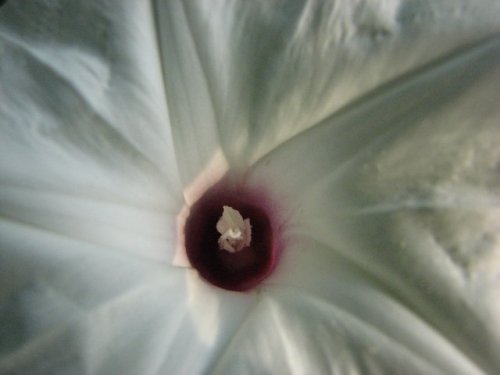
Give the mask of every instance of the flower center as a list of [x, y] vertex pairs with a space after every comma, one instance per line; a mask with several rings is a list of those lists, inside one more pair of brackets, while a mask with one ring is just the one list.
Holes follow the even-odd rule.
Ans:
[[251, 227], [249, 219], [242, 220], [243, 218], [239, 212], [231, 207], [227, 206], [223, 206], [223, 213], [216, 226], [217, 231], [221, 234], [218, 241], [219, 247], [221, 250], [225, 250], [232, 253], [240, 251], [244, 248], [249, 246], [251, 242]]
[[184, 228], [185, 247], [188, 260], [202, 278], [212, 284], [225, 289], [236, 291], [245, 291], [255, 287], [271, 274], [276, 266], [282, 247], [280, 230], [270, 203], [264, 193], [222, 182], [205, 192], [192, 206]]

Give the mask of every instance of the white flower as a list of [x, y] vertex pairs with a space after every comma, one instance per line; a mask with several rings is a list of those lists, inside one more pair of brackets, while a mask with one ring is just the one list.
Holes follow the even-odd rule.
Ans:
[[[438, 0], [430, 2], [405, 0], [371, 1], [140, 1], [130, 0], [8, 1], [0, 10], [0, 374], [50, 374], [494, 374], [500, 372], [500, 244], [500, 144], [498, 92], [500, 49], [499, 1]], [[246, 187], [261, 188], [271, 196], [282, 222], [283, 249], [275, 270], [255, 288], [245, 292], [232, 292], [210, 285], [183, 261], [182, 224], [191, 205], [226, 172]]]

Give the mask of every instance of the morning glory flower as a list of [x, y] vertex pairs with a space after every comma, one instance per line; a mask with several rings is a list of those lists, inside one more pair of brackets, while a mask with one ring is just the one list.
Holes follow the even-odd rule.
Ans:
[[440, 0], [336, 1], [40, 1], [9, 1], [0, 8], [0, 374], [9, 374], [457, 374], [495, 374], [500, 372], [500, 310], [499, 181], [500, 142], [498, 94], [500, 51], [499, 1]]

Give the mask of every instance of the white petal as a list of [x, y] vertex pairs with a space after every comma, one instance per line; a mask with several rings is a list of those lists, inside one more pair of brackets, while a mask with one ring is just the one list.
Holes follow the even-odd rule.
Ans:
[[[1, 320], [8, 323], [3, 326], [1, 344], [3, 356], [0, 362], [0, 367], [9, 366], [11, 354], [28, 351], [28, 357], [22, 356], [21, 363], [30, 358], [35, 359], [37, 351], [50, 351], [60, 355], [61, 347], [56, 343], [45, 343], [44, 337], [49, 339], [71, 322], [79, 319], [93, 309], [107, 304], [114, 299], [161, 273], [160, 267], [137, 259], [133, 261], [119, 253], [113, 253], [101, 247], [63, 238], [26, 226], [8, 223], [1, 221], [0, 226], [0, 307]], [[68, 355], [77, 355], [81, 351], [77, 348], [69, 348]], [[19, 361], [15, 360], [15, 368], [22, 373]], [[52, 361], [57, 358], [47, 359], [46, 365], [50, 367]], [[35, 344], [34, 353], [30, 348]]]
[[188, 146], [188, 140], [213, 131], [212, 119], [216, 119], [221, 144], [232, 167], [244, 166], [292, 136], [314, 125], [335, 111], [379, 85], [405, 73], [455, 49], [499, 31], [497, 15], [500, 11], [499, 1], [439, 0], [431, 3], [404, 0], [328, 1], [279, 2], [257, 1], [197, 1], [176, 2], [158, 1], [161, 14], [159, 27], [163, 34], [176, 35], [177, 45], [171, 48], [164, 44], [165, 71], [172, 74], [170, 80], [183, 80], [183, 85], [170, 83], [184, 107], [174, 103], [185, 118], [175, 125], [182, 134], [180, 147], [187, 147], [185, 153], [210, 154], [211, 138], [206, 139], [207, 145]]
[[151, 10], [147, 4], [139, 5], [132, 1], [103, 5], [97, 2], [82, 1], [58, 6], [34, 1], [21, 4], [10, 2], [3, 7], [0, 16], [0, 47], [2, 54], [0, 74], [1, 170], [2, 180], [14, 184], [52, 188], [56, 187], [72, 191], [99, 191], [103, 198], [112, 196], [132, 198], [137, 202], [154, 200], [168, 192], [172, 198], [168, 204], [175, 207], [180, 202], [181, 196], [161, 77], [161, 68], [158, 56]]
[[[455, 373], [464, 375], [481, 374], [480, 370], [461, 358], [461, 353], [456, 353], [444, 340], [402, 307], [375, 294], [370, 296], [369, 286], [359, 291], [355, 286], [344, 290], [344, 295], [357, 294], [351, 301], [351, 306], [341, 306], [294, 289], [286, 290], [273, 290], [271, 294], [264, 293], [258, 305], [252, 312], [217, 363], [212, 374], [237, 373], [241, 374], [274, 373], [278, 368], [282, 373], [299, 374], [315, 373], [322, 374], [386, 374], [390, 373], [429, 374]], [[371, 318], [368, 322], [366, 316]]]
[[[153, 374], [161, 364], [175, 337], [175, 332], [185, 327], [182, 318], [185, 312], [184, 306], [165, 296], [180, 288], [177, 282], [181, 280], [176, 274], [174, 279], [164, 279], [136, 287], [96, 307], [77, 313], [71, 311], [62, 322], [40, 332], [23, 346], [3, 357], [0, 366], [6, 373], [14, 371], [19, 374], [72, 373], [65, 367], [75, 368], [74, 373], [113, 374]], [[34, 291], [30, 291], [31, 295], [23, 296], [28, 304], [23, 312], [33, 321], [37, 321], [41, 318], [40, 307], [47, 309], [47, 302], [53, 302], [46, 294], [39, 297], [44, 301], [37, 306]], [[51, 304], [52, 314], [59, 312], [57, 305]], [[27, 307], [38, 308], [30, 311]], [[57, 290], [51, 293], [57, 295]]]
[[[156, 19], [159, 32], [159, 40], [164, 72], [164, 76], [169, 112], [172, 123], [172, 133], [181, 176], [184, 187], [188, 187], [194, 183], [204, 169], [210, 166], [210, 162], [216, 159], [220, 154], [219, 130], [217, 126], [217, 120], [213, 108], [211, 93], [207, 84], [207, 79], [198, 49], [199, 45], [193, 34], [188, 22], [183, 2], [175, 1], [159, 1], [156, 6]], [[221, 162], [223, 166], [226, 162], [223, 156]], [[188, 195], [187, 200], [191, 200]]]
[[[441, 123], [453, 130], [459, 126], [456, 121], [463, 121], [461, 128], [471, 127], [478, 122], [487, 120], [490, 127], [496, 119], [496, 113], [489, 108], [495, 99], [492, 84], [496, 76], [495, 68], [500, 62], [500, 38], [488, 40], [441, 59], [396, 80], [382, 86], [326, 119], [316, 127], [295, 137], [260, 160], [252, 168], [250, 183], [264, 181], [270, 184], [276, 184], [281, 193], [289, 196], [298, 207], [310, 195], [314, 188], [320, 189], [322, 184], [330, 184], [341, 183], [345, 173], [350, 173], [352, 166], [356, 167], [370, 159], [375, 152], [383, 152], [385, 147], [432, 121]], [[465, 95], [468, 89], [470, 93], [468, 107], [464, 108], [457, 104], [460, 97]], [[415, 153], [419, 151], [419, 143], [413, 149]], [[474, 106], [486, 108], [474, 110]], [[316, 217], [321, 218], [319, 212]]]
[[175, 239], [175, 214], [183, 201], [170, 134], [151, 11], [147, 5], [118, 3], [111, 9], [82, 2], [54, 8], [48, 4], [32, 2], [23, 4], [10, 3], [3, 7], [0, 16], [0, 39], [2, 55], [0, 66], [0, 214], [4, 220], [10, 220], [152, 260], [164, 260], [173, 254]]
[[39, 189], [5, 185], [0, 190], [0, 220], [19, 224], [28, 228], [47, 231], [65, 238], [77, 239], [83, 242], [105, 247], [110, 251], [116, 251], [152, 261], [167, 261], [172, 259], [174, 253], [176, 238], [175, 216], [167, 212], [165, 208], [139, 207], [121, 202], [108, 201], [84, 194], [70, 194], [59, 191], [46, 191]]
[[226, 345], [244, 317], [253, 298], [236, 293], [216, 290], [200, 280], [195, 273], [161, 264], [140, 261], [98, 246], [86, 244], [15, 224], [0, 223], [0, 320], [5, 323], [0, 340], [0, 373], [14, 373], [30, 375], [61, 373], [130, 374], [155, 374], [168, 372], [202, 373]]
[[[154, 310], [155, 303], [146, 304], [140, 290], [142, 284], [152, 285], [165, 273], [174, 280], [164, 292], [164, 301], [176, 305], [175, 291], [185, 284], [179, 271], [168, 268], [166, 258], [174, 247], [174, 217], [182, 200], [181, 186], [173, 148], [150, 5], [146, 3], [116, 1], [112, 3], [82, 1], [62, 4], [31, 1], [21, 4], [9, 1], [0, 12], [0, 184], [0, 321], [9, 323], [2, 326], [0, 373], [38, 374], [93, 373], [126, 365], [131, 346], [126, 339], [157, 332], [157, 336], [151, 335], [151, 342], [164, 338], [153, 320], [158, 314], [169, 323], [174, 321], [168, 309]], [[144, 351], [135, 351], [138, 366], [150, 365], [149, 357], [143, 353], [151, 348], [144, 343]], [[124, 349], [109, 349], [111, 342], [118, 347], [121, 341]], [[132, 374], [142, 373], [131, 366]]]
[[[4, 327], [0, 346], [4, 355], [0, 362], [2, 372], [16, 371], [21, 374], [39, 374], [37, 368], [42, 367], [49, 373], [69, 371], [65, 366], [79, 368], [78, 373], [135, 374], [156, 374], [160, 368], [169, 371], [184, 368], [198, 372], [210, 362], [244, 314], [244, 298], [235, 294], [233, 298], [219, 297], [213, 291], [205, 290], [205, 295], [214, 296], [211, 302], [188, 287], [183, 275], [184, 270], [134, 261], [94, 246], [84, 245], [40, 232], [32, 232], [7, 224], [0, 226], [2, 236], [1, 273], [2, 296], [7, 298], [0, 305], [0, 318], [8, 324]], [[217, 305], [217, 315], [210, 315], [209, 310]]]
[[[371, 280], [378, 291], [413, 312], [421, 321], [450, 343], [463, 358], [485, 373], [497, 373], [500, 368], [500, 362], [496, 353], [500, 342], [500, 295], [499, 186], [498, 174], [500, 134], [499, 130], [498, 83], [500, 76], [500, 39], [496, 38], [462, 51], [382, 88], [271, 153], [255, 167], [251, 180], [257, 183], [264, 181], [285, 198], [291, 208], [291, 225], [286, 237], [299, 245], [312, 239], [329, 249], [332, 258], [351, 265], [353, 274]], [[307, 256], [319, 258], [313, 263], [320, 267], [328, 258], [328, 251], [317, 253], [305, 245], [300, 255], [285, 253], [283, 266], [276, 280], [279, 285], [296, 285], [322, 295], [327, 301], [335, 304], [337, 295], [327, 275], [339, 272], [336, 268], [304, 269], [304, 276], [299, 276]], [[442, 357], [450, 365], [454, 357]], [[436, 354], [442, 348], [436, 343]], [[362, 319], [374, 318], [370, 313]]]

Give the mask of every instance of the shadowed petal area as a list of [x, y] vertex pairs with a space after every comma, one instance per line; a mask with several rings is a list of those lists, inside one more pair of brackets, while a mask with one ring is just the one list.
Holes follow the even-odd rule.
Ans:
[[[394, 373], [417, 374], [436, 374], [451, 373], [467, 375], [482, 374], [479, 370], [465, 360], [449, 344], [412, 314], [373, 290], [368, 284], [360, 285], [359, 278], [350, 286], [342, 282], [334, 286], [346, 296], [350, 294], [355, 296], [348, 305], [343, 306], [337, 301], [333, 303], [327, 299], [323, 300], [312, 294], [294, 289], [268, 289], [261, 297], [257, 306], [236, 334], [224, 353], [211, 370], [211, 374], [239, 373], [243, 374], [262, 373], [273, 373], [277, 368], [284, 373], [367, 374], [390, 374]], [[327, 282], [335, 282], [337, 277], [332, 277]]]
[[[422, 336], [417, 347], [413, 340], [421, 334], [417, 328], [398, 341], [432, 366], [446, 373], [456, 373], [447, 367], [458, 363], [458, 357], [471, 368], [471, 373], [498, 373], [500, 365], [496, 351], [500, 343], [499, 298], [499, 224], [500, 184], [498, 176], [500, 134], [498, 130], [498, 81], [500, 77], [500, 39], [492, 38], [443, 58], [383, 86], [272, 152], [257, 163], [249, 177], [250, 181], [269, 181], [289, 204], [291, 221], [287, 236], [295, 245], [293, 251], [284, 251], [282, 263], [269, 285], [285, 289], [291, 285], [307, 294], [318, 295], [328, 303], [340, 308], [370, 298], [391, 300], [402, 309], [411, 311], [414, 320], [424, 325], [447, 345], [429, 342], [432, 352], [425, 350], [427, 337]], [[392, 335], [392, 326], [371, 323], [393, 312], [360, 308], [360, 319], [378, 327], [386, 335]], [[369, 280], [373, 289], [367, 296], [350, 295], [350, 277], [361, 280]], [[348, 265], [351, 270], [343, 281], [337, 263]], [[451, 356], [432, 356], [446, 347], [456, 353]], [[362, 373], [377, 373], [381, 371], [368, 369]]]
[[28, 375], [81, 373], [102, 374], [144, 375], [175, 372], [200, 373], [215, 359], [228, 338], [240, 324], [254, 298], [233, 293], [220, 294], [202, 283], [194, 273], [160, 263], [144, 262], [99, 246], [91, 245], [15, 224], [0, 222], [0, 322], [0, 373]]
[[129, 1], [95, 2], [91, 1], [55, 2], [27, 1], [22, 3], [8, 2], [0, 11], [0, 319], [0, 373], [29, 375], [50, 374], [121, 373], [140, 374], [155, 373], [148, 366], [161, 367], [167, 353], [175, 353], [164, 339], [191, 332], [191, 347], [210, 354], [197, 338], [192, 318], [176, 293], [182, 293], [187, 285], [181, 273], [169, 268], [166, 259], [171, 257], [175, 242], [175, 216], [183, 199], [172, 142], [151, 10], [148, 3]]
[[175, 216], [182, 198], [161, 80], [161, 68], [157, 53], [151, 10], [148, 6], [121, 2], [105, 5], [92, 2], [54, 3], [28, 1], [21, 4], [10, 2], [3, 7], [0, 16], [0, 46], [2, 57], [0, 68], [0, 213], [1, 220], [17, 222], [120, 251], [151, 259], [161, 260], [167, 257], [174, 241]]
[[[213, 135], [208, 136], [208, 129], [214, 129], [214, 118], [222, 147], [232, 168], [243, 168], [291, 137], [310, 127], [375, 87], [463, 46], [499, 31], [497, 15], [500, 11], [500, 4], [496, 1], [443, 0], [428, 2], [411, 0], [315, 1], [239, 1], [235, 0], [179, 1], [157, 0], [158, 18], [167, 89], [175, 99], [168, 98], [176, 119], [173, 132], [183, 158], [203, 158], [210, 150]], [[203, 134], [204, 143], [192, 141]]]
[[68, 3], [28, 1], [22, 3], [8, 2], [0, 14], [0, 46], [2, 54], [0, 94], [0, 116], [2, 124], [0, 147], [0, 167], [2, 184], [36, 186], [41, 189], [83, 192], [104, 199], [126, 200], [134, 204], [166, 206], [174, 213], [181, 198], [175, 157], [173, 151], [151, 10], [147, 4], [138, 4], [132, 1], [106, 3], [86, 1]]
[[0, 267], [2, 311], [5, 316], [12, 315], [12, 321], [6, 319], [7, 324], [3, 326], [2, 343], [1, 348], [3, 353], [8, 353], [22, 346], [42, 332], [70, 321], [81, 313], [107, 303], [114, 298], [141, 284], [162, 274], [160, 265], [139, 260], [117, 252], [113, 252], [100, 246], [62, 237], [29, 226], [12, 223], [2, 220], [0, 224], [0, 243], [2, 251], [0, 255]]

